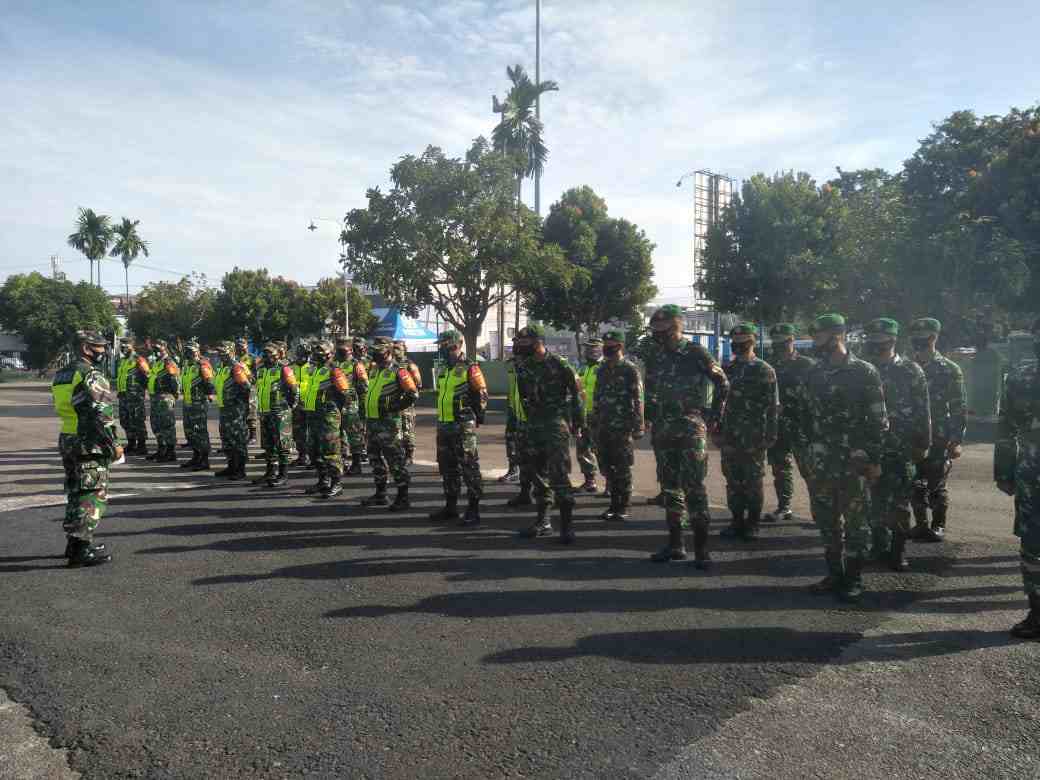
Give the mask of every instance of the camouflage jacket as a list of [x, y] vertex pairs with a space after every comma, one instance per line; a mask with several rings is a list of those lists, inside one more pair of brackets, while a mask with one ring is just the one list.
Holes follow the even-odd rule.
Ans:
[[780, 412], [778, 428], [779, 436], [782, 440], [793, 445], [807, 445], [809, 437], [810, 419], [803, 390], [809, 373], [817, 361], [796, 352], [791, 358], [781, 357], [772, 363], [777, 379], [780, 404]]
[[757, 450], [770, 448], [777, 440], [779, 400], [776, 373], [769, 363], [755, 356], [750, 360], [735, 358], [724, 367], [729, 383], [729, 392], [722, 431], [724, 446], [740, 450]]
[[349, 377], [351, 389], [347, 397], [347, 404], [349, 408], [357, 408], [366, 396], [368, 387], [368, 369], [363, 361], [352, 358], [334, 363]]
[[232, 413], [242, 408], [248, 412], [252, 391], [252, 384], [255, 380], [251, 370], [242, 362], [232, 359], [229, 365], [230, 375], [225, 382], [223, 390], [223, 407], [227, 413]]
[[646, 367], [646, 415], [648, 422], [657, 427], [685, 420], [714, 422], [721, 419], [726, 406], [729, 384], [726, 374], [706, 349], [683, 338], [675, 350], [664, 349], [655, 343], [643, 347], [639, 351]]
[[1000, 405], [996, 443], [994, 449], [994, 480], [1000, 482], [1015, 481], [1016, 471], [1019, 476], [1028, 475], [1034, 480], [1040, 472], [1040, 364], [1036, 361], [1026, 361], [1011, 371], [1006, 379]]
[[575, 372], [565, 360], [552, 353], [547, 353], [541, 361], [534, 356], [526, 356], [516, 362], [516, 375], [517, 391], [529, 425], [557, 424], [561, 420], [575, 426], [584, 424], [584, 412], [581, 389]]
[[934, 358], [921, 366], [927, 379], [931, 408], [932, 438], [934, 446], [944, 446], [948, 443], [962, 443], [966, 430], [966, 415], [967, 399], [962, 370], [957, 364], [937, 352]]
[[915, 363], [896, 354], [892, 361], [875, 365], [882, 380], [889, 426], [884, 438], [883, 452], [887, 456], [909, 461], [915, 451], [926, 451], [931, 445], [931, 418], [927, 380], [922, 369]]
[[625, 434], [642, 435], [645, 426], [644, 417], [644, 391], [642, 379], [636, 366], [628, 359], [622, 359], [612, 366], [607, 360], [599, 365], [592, 407], [597, 431]]
[[115, 449], [118, 440], [115, 425], [115, 401], [116, 397], [103, 370], [80, 358], [57, 372], [53, 381], [54, 386], [72, 384], [75, 376], [79, 372], [81, 381], [72, 388], [71, 404], [76, 416], [75, 452], [83, 456], [100, 456], [111, 459], [115, 456]]
[[[815, 478], [836, 480], [859, 474], [864, 463], [880, 464], [885, 432], [889, 426], [880, 375], [872, 365], [848, 353], [843, 361], [834, 366], [825, 358], [818, 361], [808, 375], [804, 390], [811, 423], [810, 442]], [[866, 461], [854, 462], [851, 455], [858, 450], [866, 454]]]

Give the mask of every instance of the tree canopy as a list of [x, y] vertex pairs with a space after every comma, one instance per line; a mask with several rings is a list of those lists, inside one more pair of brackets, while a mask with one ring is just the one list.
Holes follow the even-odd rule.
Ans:
[[[342, 335], [344, 319], [344, 281], [342, 276], [321, 278], [316, 287], [310, 292], [308, 304], [315, 332], [323, 327], [336, 336]], [[351, 334], [369, 335], [378, 323], [378, 319], [372, 314], [371, 302], [357, 287], [352, 285], [347, 294], [349, 298], [349, 319]]]
[[204, 277], [198, 281], [185, 276], [176, 283], [158, 282], [146, 285], [137, 296], [133, 310], [128, 317], [128, 328], [139, 338], [165, 339], [174, 341], [197, 334], [204, 342], [223, 335], [211, 332], [216, 291], [206, 286]]

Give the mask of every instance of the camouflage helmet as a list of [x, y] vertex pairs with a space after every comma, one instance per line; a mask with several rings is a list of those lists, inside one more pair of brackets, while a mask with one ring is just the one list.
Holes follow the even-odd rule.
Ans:
[[309, 354], [311, 350], [307, 342], [302, 339], [296, 346], [296, 354], [297, 358], [305, 359]]
[[438, 336], [438, 343], [444, 345], [449, 345], [461, 343], [463, 339], [461, 335], [457, 330], [450, 329], [441, 332]]
[[900, 330], [899, 324], [896, 320], [889, 318], [878, 318], [868, 322], [864, 329], [868, 342], [881, 343], [897, 340]]
[[333, 351], [333, 347], [330, 341], [323, 340], [318, 340], [313, 343], [312, 348], [312, 354], [319, 354], [327, 356], [331, 355]]
[[516, 332], [516, 337], [519, 338], [539, 340], [544, 340], [545, 336], [545, 331], [544, 327], [538, 324], [530, 324]]
[[941, 322], [937, 319], [929, 317], [915, 319], [911, 324], [910, 328], [912, 336], [927, 336], [940, 334], [942, 327]]
[[100, 331], [93, 329], [86, 329], [77, 331], [76, 336], [76, 342], [81, 345], [98, 346], [107, 346], [109, 342], [105, 336]]
[[758, 329], [756, 325], [752, 323], [744, 322], [736, 325], [731, 329], [729, 334], [731, 342], [735, 344], [745, 343], [756, 339], [758, 334]]
[[385, 336], [380, 336], [373, 339], [372, 350], [373, 352], [378, 353], [392, 352], [394, 345], [393, 339]]

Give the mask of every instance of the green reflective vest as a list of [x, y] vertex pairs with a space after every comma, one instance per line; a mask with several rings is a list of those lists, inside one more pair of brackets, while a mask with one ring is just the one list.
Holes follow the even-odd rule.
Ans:
[[183, 403], [186, 407], [192, 403], [192, 385], [200, 373], [198, 364], [189, 361], [185, 367], [182, 376], [182, 383]]
[[231, 369], [229, 365], [222, 364], [220, 368], [214, 374], [215, 401], [218, 408], [223, 408], [224, 392], [225, 384], [230, 377]]
[[586, 365], [579, 374], [583, 387], [585, 395], [584, 402], [584, 408], [587, 416], [592, 410], [599, 369], [603, 363], [597, 363], [592, 365]]
[[370, 377], [369, 383], [365, 399], [365, 418], [375, 420], [380, 419], [380, 400], [383, 395], [388, 395], [396, 390], [397, 382], [397, 368], [386, 368], [378, 371], [375, 375]]
[[69, 383], [56, 383], [52, 385], [53, 404], [58, 415], [61, 420], [61, 434], [74, 434], [78, 433], [78, 414], [71, 401], [76, 389], [83, 381], [83, 377], [78, 369], [73, 375]]
[[161, 360], [156, 360], [150, 368], [147, 386], [148, 391], [150, 395], [154, 395], [156, 391], [155, 386], [159, 376], [165, 369], [165, 361], [160, 359]]
[[437, 408], [438, 422], [450, 423], [455, 421], [455, 414], [457, 403], [457, 396], [468, 394], [468, 364], [460, 363], [452, 368], [446, 368], [439, 372], [436, 383], [438, 398]]
[[301, 392], [302, 403], [305, 411], [313, 412], [316, 411], [316, 406], [319, 393], [322, 384], [328, 380], [332, 370], [327, 366], [323, 366], [319, 368], [311, 367], [310, 375], [306, 375], [306, 389]]
[[130, 373], [135, 370], [137, 357], [136, 356], [120, 359], [117, 370], [117, 393], [123, 393], [127, 392]]
[[511, 362], [508, 367], [507, 371], [508, 385], [508, 399], [509, 407], [519, 421], [526, 422], [527, 418], [519, 393], [516, 378], [516, 367], [515, 362]]

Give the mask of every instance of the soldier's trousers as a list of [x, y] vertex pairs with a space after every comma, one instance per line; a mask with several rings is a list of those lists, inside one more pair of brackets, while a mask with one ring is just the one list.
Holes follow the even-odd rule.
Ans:
[[597, 455], [593, 431], [595, 422], [590, 419], [587, 425], [580, 428], [575, 438], [575, 451], [581, 473], [587, 478], [595, 477], [597, 473]]
[[259, 427], [259, 420], [257, 395], [255, 391], [250, 393], [249, 408], [247, 418], [248, 431], [257, 431]]
[[[147, 438], [145, 400], [144, 396], [139, 394], [134, 395], [126, 394], [125, 399], [126, 403], [127, 419], [124, 429], [128, 438], [135, 438], [143, 441]], [[122, 411], [123, 398], [120, 397], [120, 407]]]
[[248, 427], [247, 420], [248, 408], [240, 405], [232, 406], [225, 405], [221, 408], [219, 422], [221, 430], [222, 444], [225, 454], [229, 456], [237, 455], [243, 464], [248, 460]]
[[292, 411], [292, 433], [295, 446], [297, 452], [300, 457], [307, 455], [309, 457], [309, 450], [306, 411], [299, 405]]
[[407, 458], [413, 458], [416, 445], [416, 412], [413, 406], [401, 412], [402, 436], [403, 448]]
[[152, 395], [151, 402], [151, 426], [158, 445], [168, 449], [176, 448], [176, 418], [175, 414], [176, 400], [173, 395], [165, 394]]
[[512, 409], [508, 410], [505, 431], [505, 441], [508, 470], [519, 469], [520, 463], [520, 457], [518, 443], [518, 428], [520, 423]]
[[869, 515], [874, 535], [888, 550], [892, 533], [899, 531], [906, 535], [910, 530], [911, 508], [911, 497], [913, 488], [914, 466], [910, 461], [891, 456], [884, 456], [881, 461], [882, 474], [877, 481], [869, 485]]
[[63, 433], [59, 434], [58, 449], [61, 456], [64, 475], [64, 489], [67, 498], [74, 485], [76, 461], [78, 453], [78, 439], [76, 435]]
[[765, 449], [747, 450], [724, 446], [721, 451], [721, 459], [722, 471], [726, 481], [727, 506], [735, 519], [740, 519], [746, 512], [748, 520], [754, 522], [760, 519], [764, 501], [764, 491], [763, 487], [766, 453]]
[[523, 443], [524, 449], [522, 457], [534, 491], [535, 500], [539, 506], [551, 506], [551, 498], [558, 506], [573, 505], [572, 488], [570, 481], [570, 447], [571, 433], [564, 419], [554, 419], [534, 421], [529, 419], [524, 429]]
[[437, 426], [436, 442], [438, 467], [441, 475], [444, 493], [446, 497], [458, 497], [465, 482], [469, 498], [480, 501], [483, 494], [483, 478], [480, 470], [476, 424], [472, 421], [458, 421], [449, 423], [439, 422]]
[[123, 430], [125, 435], [128, 439], [131, 437], [130, 428], [130, 421], [129, 402], [125, 393], [118, 393], [118, 417], [119, 423]]
[[386, 418], [367, 419], [368, 445], [368, 454], [375, 484], [379, 488], [385, 488], [391, 476], [396, 487], [406, 487], [410, 482], [410, 475], [406, 467], [402, 437], [400, 419], [395, 416]]
[[267, 466], [277, 464], [283, 467], [287, 465], [293, 444], [292, 431], [292, 411], [287, 408], [282, 410], [267, 412], [260, 415], [260, 423], [261, 445], [264, 451]]
[[1025, 442], [1021, 446], [1015, 470], [1015, 489], [1014, 500], [1015, 510], [1014, 533], [1020, 540], [1020, 564], [1024, 588], [1027, 595], [1040, 596], [1040, 445], [1032, 442]]
[[821, 478], [814, 479], [811, 500], [813, 519], [821, 535], [825, 548], [836, 552], [843, 550], [849, 558], [865, 558], [870, 549], [872, 538], [869, 514], [869, 504], [866, 480], [861, 476], [850, 474], [838, 479]]
[[794, 470], [796, 466], [811, 493], [811, 459], [808, 452], [804, 447], [793, 444], [782, 435], [773, 446], [767, 451], [768, 461], [772, 471], [778, 508], [782, 510], [789, 510], [792, 502], [794, 491]]
[[364, 427], [359, 408], [355, 405], [350, 405], [343, 409], [340, 427], [341, 452], [344, 459], [349, 455], [356, 456], [365, 453]]
[[933, 520], [945, 522], [949, 501], [947, 485], [947, 479], [952, 468], [952, 461], [948, 457], [945, 442], [940, 446], [933, 446], [925, 459], [917, 464], [913, 487], [912, 504], [915, 514], [923, 514], [928, 507], [933, 511]]
[[630, 432], [601, 429], [597, 433], [596, 438], [599, 466], [612, 491], [621, 496], [630, 497], [632, 490], [632, 467], [634, 463], [634, 442]]
[[320, 477], [342, 476], [342, 457], [340, 437], [340, 429], [342, 414], [340, 410], [335, 408], [330, 410], [306, 411], [309, 442], [307, 450]]
[[528, 488], [532, 490], [534, 496], [545, 495], [546, 506], [552, 506], [554, 502], [553, 495], [548, 488], [549, 480], [545, 462], [541, 461], [532, 462], [527, 458], [528, 444], [528, 421], [518, 421], [515, 432], [515, 440], [517, 451], [519, 478], [521, 489]]
[[665, 500], [666, 518], [669, 525], [686, 526], [688, 516], [695, 528], [707, 528], [710, 519], [705, 481], [708, 469], [707, 431], [703, 421], [686, 420], [681, 422], [654, 425], [652, 433], [652, 444], [657, 459], [660, 484]]
[[186, 438], [189, 445], [195, 453], [208, 456], [211, 446], [208, 425], [208, 414], [209, 402], [204, 401], [185, 405], [182, 410], [182, 420]]
[[64, 532], [69, 536], [89, 542], [107, 507], [107, 490], [109, 475], [109, 458], [99, 455], [73, 456], [71, 466], [71, 475], [66, 479], [69, 486], [63, 528]]

